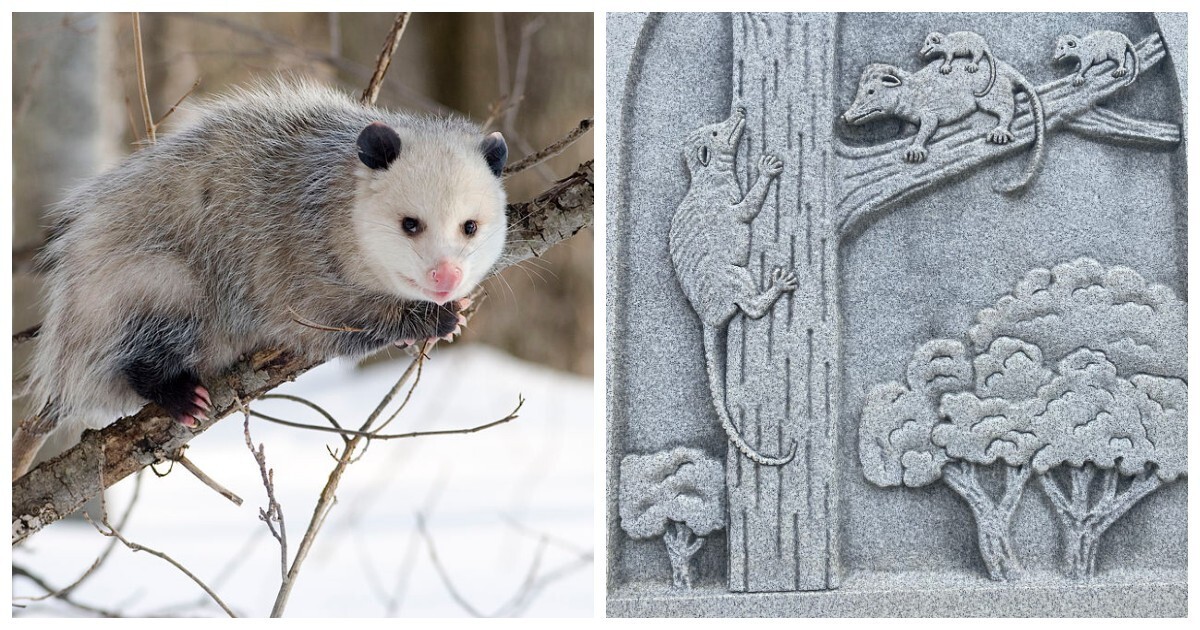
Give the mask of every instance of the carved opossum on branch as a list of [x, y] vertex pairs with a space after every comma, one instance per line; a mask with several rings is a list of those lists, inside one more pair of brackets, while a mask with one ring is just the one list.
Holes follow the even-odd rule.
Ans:
[[921, 59], [926, 60], [939, 56], [943, 58], [943, 62], [939, 69], [941, 74], [949, 74], [952, 70], [952, 62], [955, 57], [967, 58], [968, 63], [965, 67], [966, 71], [973, 74], [979, 70], [979, 62], [986, 57], [989, 67], [989, 81], [983, 89], [973, 93], [977, 98], [987, 94], [995, 84], [996, 74], [996, 63], [989, 46], [983, 36], [969, 31], [946, 33], [933, 32], [928, 35], [920, 51]]
[[499, 177], [508, 153], [500, 134], [485, 135], [468, 121], [402, 115], [360, 105], [336, 91], [310, 83], [281, 81], [234, 93], [201, 106], [195, 122], [145, 148], [69, 195], [50, 212], [53, 235], [40, 263], [46, 267], [46, 316], [32, 365], [29, 392], [43, 411], [22, 425], [14, 438], [14, 477], [23, 472], [46, 435], [59, 425], [98, 427], [151, 401], [189, 427], [204, 418], [211, 402], [203, 383], [247, 353], [267, 347], [281, 348], [315, 360], [368, 354], [391, 344], [446, 336], [458, 329], [460, 300], [489, 273], [502, 251], [506, 236], [505, 195]]
[[970, 75], [943, 75], [931, 65], [911, 74], [889, 64], [873, 63], [864, 68], [854, 101], [843, 115], [844, 122], [856, 125], [890, 117], [895, 117], [918, 125], [918, 131], [911, 144], [903, 153], [903, 160], [911, 162], [922, 162], [928, 155], [927, 143], [940, 126], [962, 120], [979, 111], [986, 112], [998, 118], [998, 125], [987, 133], [987, 141], [998, 144], [1007, 144], [1015, 139], [1010, 127], [1016, 112], [1014, 88], [1019, 87], [1028, 94], [1034, 121], [1034, 137], [1033, 154], [1021, 178], [998, 186], [997, 190], [1008, 193], [1026, 188], [1040, 171], [1044, 151], [1045, 121], [1042, 103], [1033, 86], [1027, 79], [1006, 63], [997, 61], [995, 85], [985, 97], [975, 96]]
[[775, 156], [763, 155], [759, 162], [760, 175], [743, 198], [736, 176], [735, 157], [745, 124], [745, 112], [739, 108], [727, 121], [699, 128], [685, 142], [684, 156], [691, 178], [689, 189], [672, 219], [669, 235], [669, 250], [680, 286], [702, 323], [704, 352], [712, 400], [728, 438], [743, 455], [760, 465], [779, 466], [791, 461], [796, 451], [795, 441], [785, 456], [773, 457], [760, 454], [745, 441], [731, 421], [725, 402], [725, 365], [721, 344], [730, 321], [739, 311], [749, 318], [758, 319], [766, 315], [783, 293], [795, 290], [799, 283], [793, 272], [775, 268], [767, 288], [760, 290], [746, 267], [746, 256], [749, 248], [750, 224], [762, 209], [770, 182], [782, 172], [784, 164]]
[[1127, 68], [1126, 52], [1133, 58], [1132, 74], [1126, 84], [1134, 82], [1140, 71], [1140, 61], [1136, 50], [1128, 37], [1117, 31], [1096, 31], [1082, 38], [1064, 34], [1057, 39], [1053, 59], [1058, 62], [1074, 59], [1078, 61], [1079, 65], [1077, 72], [1071, 83], [1076, 86], [1084, 85], [1086, 70], [1110, 60], [1116, 63], [1116, 67], [1110, 75], [1115, 78], [1121, 78], [1130, 72]]

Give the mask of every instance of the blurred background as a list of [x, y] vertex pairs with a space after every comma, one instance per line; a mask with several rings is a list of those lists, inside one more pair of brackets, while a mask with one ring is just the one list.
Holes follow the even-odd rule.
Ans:
[[[393, 426], [396, 431], [460, 428], [503, 417], [524, 396], [519, 420], [474, 435], [379, 443], [348, 471], [336, 505], [298, 582], [288, 614], [319, 616], [450, 615], [591, 615], [592, 489], [593, 240], [588, 228], [540, 258], [509, 269], [486, 284], [488, 298], [462, 339], [436, 351], [410, 404]], [[135, 66], [132, 20], [129, 14], [13, 14], [13, 332], [39, 323], [39, 277], [31, 262], [45, 237], [40, 214], [71, 187], [115, 164], [145, 140]], [[510, 163], [551, 144], [593, 114], [593, 17], [583, 14], [412, 14], [379, 95], [379, 107], [464, 117], [506, 135]], [[187, 122], [189, 101], [279, 73], [314, 77], [358, 96], [367, 83], [395, 14], [141, 14], [147, 92], [160, 136]], [[198, 575], [218, 580], [238, 613], [265, 616], [279, 582], [279, 548], [255, 513], [266, 498], [239, 420], [231, 417], [193, 441], [188, 456], [247, 501], [238, 509], [184, 471], [143, 479], [125, 537], [173, 554]], [[110, 542], [84, 522], [65, 522], [40, 533], [14, 552], [14, 615], [162, 614], [221, 615], [183, 575], [159, 559], [118, 549], [65, 600], [30, 600], [78, 579]], [[252, 421], [253, 440], [265, 443], [268, 462], [276, 471], [279, 500], [298, 541], [333, 461], [324, 448], [339, 446], [340, 438]], [[408, 362], [399, 352], [358, 367], [334, 361], [286, 386], [352, 424], [371, 411]], [[528, 201], [593, 157], [593, 137], [588, 133], [560, 156], [505, 180], [510, 202]], [[254, 410], [311, 423], [295, 404], [263, 401]], [[33, 342], [14, 346], [14, 388], [19, 387]], [[132, 500], [134, 482], [126, 479], [111, 492], [110, 513]], [[26, 400], [14, 399], [14, 418], [27, 416]]]

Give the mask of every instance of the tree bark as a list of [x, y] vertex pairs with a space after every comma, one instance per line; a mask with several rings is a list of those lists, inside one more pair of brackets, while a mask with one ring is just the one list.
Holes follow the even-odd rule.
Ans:
[[[190, 430], [177, 423], [156, 406], [149, 405], [137, 414], [120, 420], [99, 431], [85, 432], [80, 443], [58, 456], [41, 464], [12, 484], [12, 516], [14, 545], [73, 512], [107, 488], [147, 465], [163, 461], [220, 419], [240, 410], [239, 400], [247, 402], [316, 366], [282, 351], [262, 351], [234, 366], [210, 388], [213, 420]], [[580, 165], [575, 173], [556, 184], [532, 201], [509, 206], [510, 239], [500, 266], [507, 266], [538, 256], [593, 222], [593, 163], [589, 161]]]
[[950, 464], [943, 470], [943, 480], [966, 501], [976, 522], [980, 553], [989, 576], [992, 580], [1004, 582], [1018, 578], [1021, 566], [1011, 542], [1011, 522], [1021, 496], [1031, 474], [1030, 466], [1006, 467], [1004, 492], [998, 501], [993, 501], [979, 484], [976, 474], [976, 465], [967, 461]]
[[672, 581], [675, 588], [691, 589], [693, 585], [690, 568], [691, 557], [703, 546], [704, 538], [697, 536], [685, 522], [670, 521], [663, 536], [672, 568]]

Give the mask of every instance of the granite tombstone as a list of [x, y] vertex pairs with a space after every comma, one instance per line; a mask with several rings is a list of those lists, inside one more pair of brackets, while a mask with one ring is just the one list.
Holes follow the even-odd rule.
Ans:
[[615, 616], [779, 615], [788, 616], [1177, 616], [1186, 614], [1187, 221], [1186, 166], [1186, 18], [1176, 14], [610, 14], [608, 21], [608, 614]]

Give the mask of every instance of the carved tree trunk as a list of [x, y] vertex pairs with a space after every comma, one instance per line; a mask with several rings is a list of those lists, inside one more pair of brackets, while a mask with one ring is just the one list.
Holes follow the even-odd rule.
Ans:
[[840, 405], [840, 319], [838, 307], [838, 261], [828, 184], [833, 113], [832, 88], [835, 17], [829, 14], [734, 15], [733, 107], [744, 107], [748, 116], [737, 168], [745, 190], [756, 176], [758, 157], [767, 152], [783, 160], [784, 169], [752, 227], [748, 268], [764, 287], [777, 266], [794, 271], [800, 282], [794, 293], [784, 295], [762, 320], [735, 318], [729, 328], [727, 392], [730, 415], [749, 444], [765, 455], [785, 455], [793, 441], [797, 444], [795, 459], [781, 467], [759, 466], [730, 446], [728, 456], [730, 590], [750, 592], [828, 589], [838, 585], [836, 464], [836, 422]]
[[1019, 576], [1021, 565], [1011, 542], [1011, 523], [1025, 486], [1031, 475], [1031, 466], [1007, 467], [1005, 485], [1002, 496], [994, 502], [978, 481], [976, 464], [968, 462], [958, 462], [947, 465], [943, 472], [943, 480], [963, 498], [970, 508], [976, 524], [980, 554], [990, 578], [996, 581], [1009, 581]]

